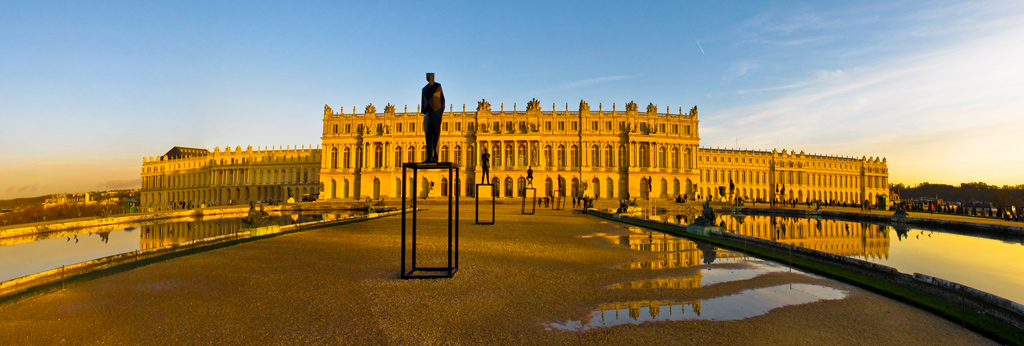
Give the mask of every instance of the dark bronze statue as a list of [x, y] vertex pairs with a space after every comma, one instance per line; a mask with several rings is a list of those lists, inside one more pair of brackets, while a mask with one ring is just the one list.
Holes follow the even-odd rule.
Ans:
[[488, 153], [486, 148], [483, 148], [481, 156], [481, 166], [482, 170], [483, 184], [490, 184], [489, 166], [490, 164], [490, 154]]
[[423, 87], [421, 95], [421, 113], [424, 114], [424, 130], [426, 137], [426, 145], [427, 149], [425, 163], [438, 163], [438, 144], [440, 132], [445, 105], [445, 101], [442, 89], [441, 84], [434, 81], [434, 73], [427, 73], [426, 77], [428, 84]]

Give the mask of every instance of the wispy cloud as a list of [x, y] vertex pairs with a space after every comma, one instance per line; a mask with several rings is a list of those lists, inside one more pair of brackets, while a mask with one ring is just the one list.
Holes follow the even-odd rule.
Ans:
[[561, 91], [579, 88], [616, 81], [624, 80], [640, 76], [640, 74], [635, 74], [631, 75], [620, 75], [592, 78], [575, 81], [563, 84], [550, 88], [531, 91], [530, 94], [543, 94], [557, 91]]
[[[783, 95], [774, 99], [724, 110], [716, 115], [715, 124], [702, 129], [702, 143], [731, 145], [738, 134], [749, 147], [774, 148], [777, 139], [784, 148], [818, 152], [825, 151], [840, 155], [888, 156], [893, 180], [912, 182], [925, 180], [955, 183], [961, 180], [981, 180], [993, 183], [1018, 184], [1020, 178], [1012, 173], [1024, 171], [1024, 161], [1006, 161], [1006, 157], [1019, 157], [1024, 150], [1024, 141], [1015, 140], [1024, 126], [1024, 100], [1019, 96], [1024, 69], [1018, 62], [1024, 59], [1024, 26], [1010, 30], [1002, 30], [975, 36], [915, 54], [889, 57], [859, 66], [835, 70], [821, 70], [801, 80], [797, 79], [780, 85], [737, 91], [741, 93], [781, 91]], [[963, 176], [967, 167], [980, 176]]]

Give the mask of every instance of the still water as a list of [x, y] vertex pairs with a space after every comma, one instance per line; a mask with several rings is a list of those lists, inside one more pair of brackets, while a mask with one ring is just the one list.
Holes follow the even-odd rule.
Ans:
[[[202, 218], [181, 218], [141, 223], [102, 227], [86, 228], [63, 232], [55, 232], [26, 237], [0, 239], [0, 282], [57, 268], [109, 256], [235, 233], [242, 228], [241, 217], [219, 218], [215, 216]], [[278, 225], [284, 225], [342, 218], [361, 211], [342, 211], [325, 214], [306, 214], [302, 213], [272, 215], [272, 221]]]
[[[1020, 303], [1024, 302], [1024, 238], [989, 238], [984, 236], [958, 234], [945, 230], [856, 222], [823, 219], [740, 215], [735, 216], [726, 214], [719, 216], [719, 222], [726, 223], [726, 231], [730, 232], [859, 259], [892, 267], [906, 274], [920, 273], [963, 284]], [[654, 215], [654, 219], [674, 222], [675, 218], [665, 215]]]

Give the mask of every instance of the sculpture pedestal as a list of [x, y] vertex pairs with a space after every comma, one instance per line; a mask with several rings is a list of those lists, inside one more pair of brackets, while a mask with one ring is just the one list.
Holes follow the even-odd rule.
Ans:
[[[493, 184], [477, 184], [475, 194], [476, 199], [475, 206], [476, 206], [475, 211], [475, 223], [483, 225], [493, 225], [495, 222], [495, 212], [496, 198], [494, 197], [495, 193]], [[489, 222], [480, 222], [480, 208], [481, 190], [481, 186], [486, 186], [490, 188], [487, 189], [488, 194], [491, 198], [491, 217]]]
[[[458, 269], [458, 225], [459, 215], [457, 190], [453, 179], [455, 167], [451, 162], [440, 162], [438, 163], [404, 163], [402, 171], [402, 210], [401, 279], [408, 279], [449, 278], [453, 277]], [[418, 174], [420, 170], [447, 170], [447, 181], [452, 182], [447, 185], [448, 207], [448, 238], [447, 267], [417, 267], [417, 202], [415, 196], [411, 199], [412, 220], [411, 225], [411, 268], [406, 271], [407, 253], [407, 215], [410, 210], [406, 208], [408, 190], [407, 177], [410, 168], [413, 174], [411, 187], [414, 194], [418, 189]]]
[[[536, 188], [524, 188], [522, 195], [523, 198], [522, 203], [522, 214], [530, 215], [535, 214], [536, 208]], [[527, 212], [527, 201], [530, 200], [530, 207], [531, 207], [529, 212]]]

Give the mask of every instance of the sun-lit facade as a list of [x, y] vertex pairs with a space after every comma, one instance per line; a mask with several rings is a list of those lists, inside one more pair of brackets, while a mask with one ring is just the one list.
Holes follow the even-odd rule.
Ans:
[[218, 147], [213, 150], [177, 147], [172, 148], [168, 153], [159, 157], [144, 158], [141, 171], [142, 184], [140, 195], [142, 207], [154, 210], [196, 207], [203, 205], [243, 204], [252, 201], [271, 201], [286, 202], [290, 197], [298, 201], [311, 196], [315, 198], [319, 185], [319, 174], [320, 150], [316, 148], [296, 148], [254, 149], [250, 146], [244, 149], [237, 145], [233, 151], [230, 146], [222, 149]]
[[[643, 113], [633, 101], [620, 108], [613, 103], [609, 110], [599, 103], [595, 110], [583, 100], [571, 111], [569, 105], [544, 110], [537, 100], [530, 100], [522, 110], [514, 103], [509, 111], [503, 104], [494, 110], [485, 99], [473, 111], [450, 109], [444, 115], [439, 143], [440, 161], [450, 161], [458, 168], [454, 178], [435, 170], [420, 173], [419, 191], [408, 191], [417, 197], [441, 197], [454, 179], [459, 196], [475, 196], [476, 184], [483, 183], [481, 156], [485, 150], [490, 156], [490, 183], [499, 198], [521, 198], [526, 188], [535, 187], [537, 196], [588, 196], [602, 199], [653, 198], [726, 199], [816, 201], [841, 203], [876, 202], [877, 197], [887, 194], [888, 174], [885, 158], [849, 158], [790, 151], [743, 150], [700, 148], [698, 108], [672, 110], [649, 104]], [[388, 104], [380, 114], [371, 103], [360, 113], [336, 112], [325, 104], [320, 148], [295, 148], [267, 150], [232, 148], [210, 150], [176, 147], [162, 157], [144, 159], [142, 170], [142, 206], [155, 207], [240, 203], [287, 199], [289, 188], [295, 200], [333, 201], [397, 198], [401, 196], [402, 163], [423, 161], [426, 149], [422, 115], [416, 110], [399, 110]], [[527, 178], [528, 168], [533, 170], [532, 186]]]

